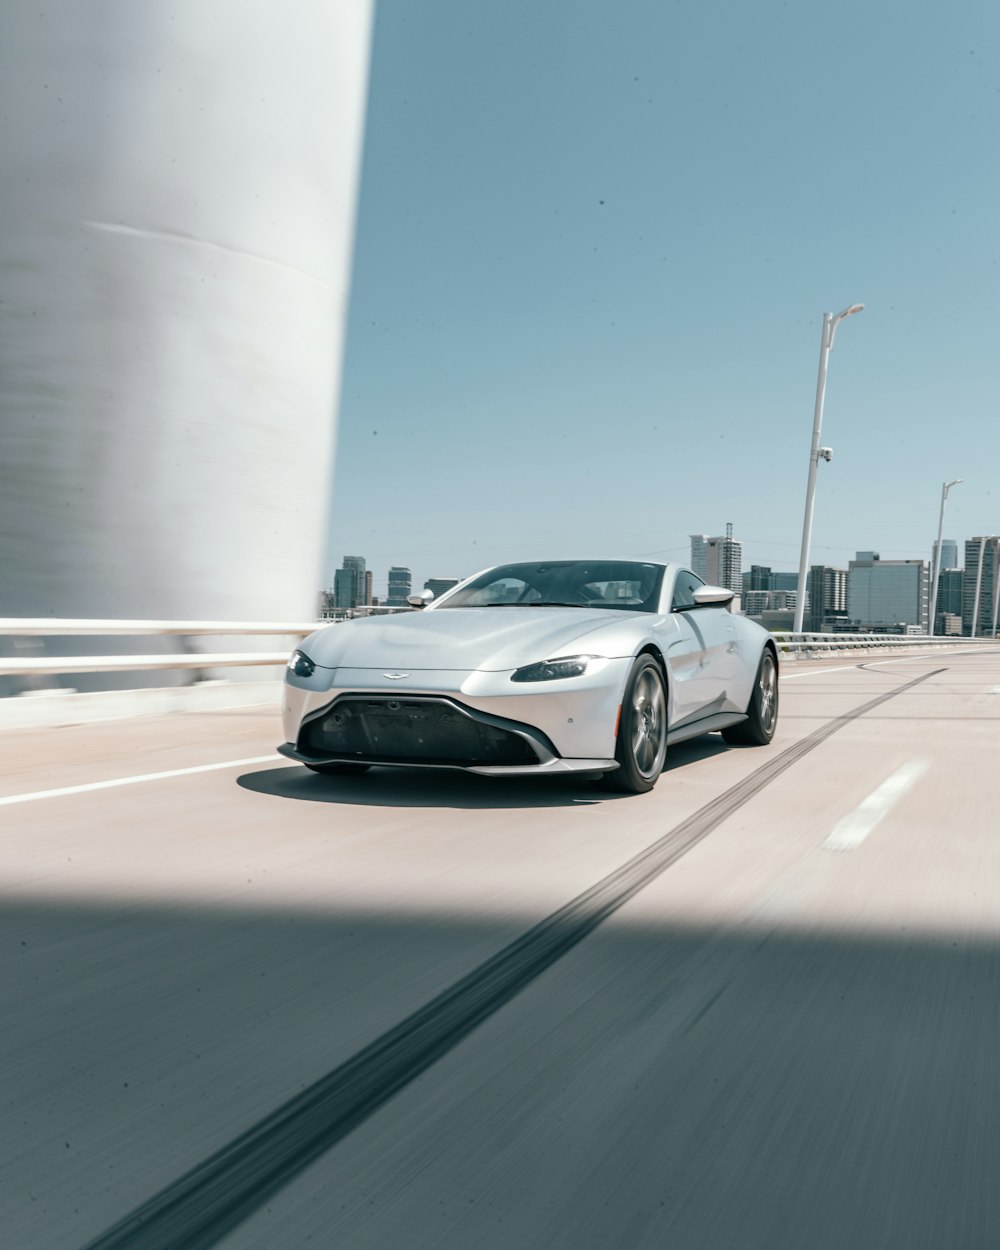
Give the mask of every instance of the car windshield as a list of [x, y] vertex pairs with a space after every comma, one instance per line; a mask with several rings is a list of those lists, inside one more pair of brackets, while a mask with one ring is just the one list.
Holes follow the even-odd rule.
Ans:
[[506, 565], [488, 570], [440, 603], [441, 608], [500, 606], [535, 606], [584, 607], [620, 610], [655, 612], [658, 607], [660, 589], [664, 571], [662, 566], [632, 561], [558, 561]]

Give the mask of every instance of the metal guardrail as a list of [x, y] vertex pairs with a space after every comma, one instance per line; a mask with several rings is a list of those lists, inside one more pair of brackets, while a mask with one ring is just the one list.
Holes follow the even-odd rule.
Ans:
[[[183, 638], [206, 636], [280, 636], [293, 639], [303, 637], [330, 621], [289, 622], [158, 621], [32, 618], [0, 618], [0, 635], [16, 639], [57, 637], [176, 636]], [[181, 652], [173, 654], [62, 656], [38, 655], [0, 658], [0, 676], [35, 677], [61, 674], [260, 666], [280, 666], [287, 662], [289, 649], [271, 652]], [[983, 644], [997, 640], [907, 635], [800, 633], [777, 631], [772, 634], [780, 651], [794, 655], [833, 654], [852, 651]]]
[[[231, 637], [272, 635], [298, 640], [323, 625], [323, 621], [287, 622], [148, 621], [109, 619], [0, 618], [0, 635], [15, 639], [61, 637], [172, 636], [183, 639], [209, 635]], [[106, 673], [145, 670], [191, 669], [255, 666], [278, 666], [286, 664], [291, 647], [279, 651], [225, 652], [214, 653], [185, 651], [169, 654], [54, 656], [42, 654], [16, 657], [0, 657], [0, 676], [35, 677], [74, 673]]]
[[976, 637], [882, 634], [861, 634], [772, 631], [772, 636], [780, 651], [806, 655], [821, 653], [833, 654], [862, 650], [903, 649], [918, 647], [925, 649], [930, 647], [978, 645], [989, 643], [996, 645], [996, 639]]
[[244, 636], [257, 635], [289, 635], [304, 636], [327, 623], [320, 620], [305, 623], [273, 622], [165, 621], [111, 619], [25, 618], [0, 618], [0, 636], [75, 636], [218, 635]]

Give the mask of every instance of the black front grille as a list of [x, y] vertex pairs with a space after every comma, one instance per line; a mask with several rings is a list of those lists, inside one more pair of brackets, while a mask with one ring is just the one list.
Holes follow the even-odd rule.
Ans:
[[445, 699], [391, 699], [382, 697], [342, 696], [321, 715], [302, 728], [299, 745], [303, 752], [325, 758], [333, 756], [359, 760], [371, 759], [387, 763], [416, 763], [468, 766], [475, 765], [534, 765], [540, 760], [525, 739], [510, 730], [473, 718]]

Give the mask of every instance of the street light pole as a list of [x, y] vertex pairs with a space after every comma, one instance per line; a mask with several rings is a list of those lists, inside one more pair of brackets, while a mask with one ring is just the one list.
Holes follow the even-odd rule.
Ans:
[[934, 558], [933, 578], [928, 633], [933, 637], [935, 633], [936, 607], [941, 567], [941, 549], [943, 530], [943, 520], [946, 503], [951, 486], [962, 483], [963, 479], [956, 479], [950, 482], [942, 484], [942, 488], [937, 539]]
[[864, 304], [854, 304], [837, 314], [823, 313], [823, 322], [819, 366], [807, 487], [794, 622], [794, 633], [802, 633], [806, 587], [813, 518], [816, 474], [818, 461], [821, 457], [828, 461], [833, 457], [830, 448], [820, 448], [820, 441], [829, 354], [833, 347], [836, 330], [841, 320], [864, 309]]

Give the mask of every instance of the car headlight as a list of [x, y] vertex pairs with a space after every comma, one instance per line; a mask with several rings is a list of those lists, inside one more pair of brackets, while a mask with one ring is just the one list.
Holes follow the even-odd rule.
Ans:
[[536, 663], [517, 669], [511, 676], [511, 680], [517, 682], [533, 682], [554, 680], [579, 676], [585, 673], [589, 667], [598, 657], [587, 655], [560, 658]]
[[314, 662], [300, 650], [296, 649], [291, 655], [287, 663], [287, 669], [291, 672], [300, 677], [306, 678], [312, 676], [315, 671], [316, 666]]

